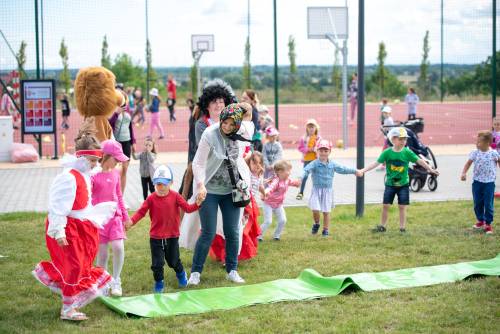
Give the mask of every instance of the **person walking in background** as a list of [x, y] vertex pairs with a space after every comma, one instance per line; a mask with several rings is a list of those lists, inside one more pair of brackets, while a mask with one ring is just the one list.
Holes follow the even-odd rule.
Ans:
[[258, 106], [259, 102], [256, 92], [250, 89], [248, 89], [243, 92], [241, 100], [244, 102], [249, 103], [252, 107], [252, 121], [254, 124], [255, 130], [254, 135], [252, 139], [253, 143], [253, 149], [257, 151], [262, 152], [262, 145], [260, 128]]
[[273, 127], [268, 127], [266, 130], [266, 136], [267, 142], [263, 145], [263, 149], [264, 171], [264, 177], [265, 181], [275, 176], [274, 169], [274, 163], [277, 161], [282, 159], [283, 153], [283, 149], [281, 144], [278, 140], [279, 131]]
[[484, 229], [485, 234], [493, 234], [493, 230], [491, 226], [493, 222], [494, 208], [494, 197], [496, 174], [497, 167], [500, 166], [500, 156], [498, 152], [490, 147], [494, 137], [490, 131], [480, 131], [477, 136], [476, 145], [477, 148], [470, 153], [467, 161], [464, 166], [461, 177], [461, 181], [465, 181], [467, 172], [474, 162], [472, 190], [474, 206], [474, 211], [477, 221], [473, 226], [474, 229], [479, 230]]
[[419, 98], [417, 94], [416, 93], [414, 88], [410, 87], [408, 90], [408, 94], [405, 97], [405, 103], [407, 104], [408, 116], [408, 120], [413, 120], [416, 118], [417, 106], [418, 102], [419, 104]]
[[160, 140], [164, 138], [164, 132], [160, 119], [160, 103], [161, 101], [158, 95], [158, 89], [156, 88], [152, 88], [149, 94], [153, 97], [150, 105], [149, 105], [147, 110], [151, 113], [151, 119], [149, 135], [150, 138], [153, 138], [153, 131], [155, 127], [159, 130], [160, 134], [159, 138]]
[[177, 84], [175, 80], [174, 79], [172, 74], [168, 74], [167, 89], [167, 106], [169, 111], [170, 117], [170, 122], [175, 122], [176, 120], [175, 114], [176, 94], [176, 90]]
[[[313, 119], [309, 119], [306, 123], [306, 131], [305, 135], [300, 138], [299, 142], [298, 149], [303, 155], [302, 161], [304, 168], [313, 161], [317, 158], [316, 148], [316, 144], [320, 141], [319, 130], [319, 124]], [[308, 174], [302, 178], [301, 186], [299, 192], [296, 197], [297, 200], [302, 200], [305, 187], [308, 178]]]
[[[126, 106], [117, 108], [112, 116], [109, 120], [113, 133], [115, 140], [121, 144], [123, 153], [130, 159], [132, 151], [135, 151], [135, 139], [133, 126], [132, 121], [132, 116], [129, 109], [129, 105], [125, 103]], [[125, 193], [127, 173], [130, 160], [126, 160], [121, 165], [121, 190], [123, 194]], [[122, 90], [119, 90], [124, 94], [126, 93]]]
[[353, 73], [351, 82], [349, 85], [348, 90], [348, 94], [350, 106], [350, 115], [351, 125], [354, 120], [356, 114], [357, 106], [357, 100], [358, 86], [357, 73]]
[[63, 94], [61, 100], [60, 99], [62, 115], [63, 120], [61, 126], [62, 129], [69, 129], [68, 118], [69, 120], [70, 112], [70, 106], [68, 98], [69, 97], [65, 94]]
[[133, 158], [140, 161], [139, 169], [141, 178], [141, 182], [144, 200], [146, 200], [148, 193], [148, 188], [150, 193], [152, 193], [155, 191], [154, 185], [152, 181], [152, 177], [154, 173], [154, 161], [156, 157], [156, 151], [154, 141], [150, 138], [146, 138], [144, 142], [144, 151], [138, 154], [133, 151]]
[[[140, 89], [137, 89], [134, 94], [135, 104], [135, 109], [132, 115], [132, 121], [135, 122], [136, 126], [143, 126], [145, 121], [144, 112], [145, 101], [141, 91]], [[135, 121], [137, 115], [138, 116], [138, 120], [136, 123]]]

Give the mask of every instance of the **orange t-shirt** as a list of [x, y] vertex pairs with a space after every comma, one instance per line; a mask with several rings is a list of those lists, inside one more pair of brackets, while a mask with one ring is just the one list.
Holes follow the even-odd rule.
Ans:
[[[303, 160], [306, 161], [312, 161], [316, 159], [317, 157], [316, 152], [312, 151], [314, 152], [308, 152], [304, 154]], [[307, 145], [308, 149], [312, 149], [315, 147], [317, 139], [317, 135], [312, 135], [311, 137], [310, 135]]]

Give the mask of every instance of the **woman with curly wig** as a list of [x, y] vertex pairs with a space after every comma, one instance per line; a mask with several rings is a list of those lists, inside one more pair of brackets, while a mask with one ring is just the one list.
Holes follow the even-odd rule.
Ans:
[[189, 120], [189, 137], [188, 160], [188, 165], [183, 178], [179, 192], [186, 200], [192, 196], [192, 184], [193, 176], [191, 164], [195, 155], [201, 137], [206, 128], [211, 125], [218, 122], [220, 113], [225, 106], [237, 101], [232, 89], [227, 83], [220, 79], [214, 79], [206, 84]]

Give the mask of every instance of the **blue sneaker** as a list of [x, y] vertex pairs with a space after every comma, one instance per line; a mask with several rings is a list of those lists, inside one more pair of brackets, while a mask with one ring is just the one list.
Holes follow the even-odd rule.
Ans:
[[180, 272], [182, 273], [176, 273], [176, 275], [178, 282], [179, 287], [182, 288], [186, 287], [188, 283], [187, 275], [185, 271]]
[[329, 236], [329, 230], [327, 229], [323, 229], [322, 234], [323, 237], [325, 237]]
[[318, 233], [320, 226], [320, 224], [318, 223], [314, 223], [311, 230], [311, 234], [315, 235], [316, 234]]
[[160, 281], [155, 281], [154, 288], [154, 293], [163, 293], [164, 287], [164, 281], [162, 280]]

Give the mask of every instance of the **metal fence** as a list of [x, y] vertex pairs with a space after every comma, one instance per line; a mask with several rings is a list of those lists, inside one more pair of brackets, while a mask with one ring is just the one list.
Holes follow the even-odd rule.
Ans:
[[[69, 51], [69, 63], [73, 80], [80, 66], [100, 65], [104, 35], [107, 40], [112, 63], [124, 54], [129, 55], [133, 65], [140, 67], [143, 75], [146, 64], [146, 35], [151, 43], [153, 67], [157, 75], [149, 84], [159, 88], [164, 97], [166, 73], [173, 73], [180, 85], [178, 92], [178, 122], [170, 124], [164, 103], [161, 118], [169, 140], [158, 141], [160, 151], [181, 151], [187, 149], [187, 126], [188, 110], [183, 104], [191, 89], [190, 78], [192, 59], [189, 50], [190, 34], [212, 32], [215, 36], [215, 52], [203, 55], [201, 72], [204, 81], [219, 76], [232, 83], [239, 96], [243, 88], [242, 71], [238, 64], [243, 65], [245, 42], [250, 31], [252, 87], [274, 115], [273, 40], [273, 2], [263, 4], [256, 1], [189, 1], [181, 3], [157, 0], [142, 1], [130, 0], [113, 1], [77, 0], [68, 1], [20, 0], [2, 4], [0, 15], [0, 78], [7, 84], [12, 85], [12, 71], [19, 71], [19, 62], [23, 63], [21, 74], [29, 78], [53, 78], [58, 80], [62, 66], [59, 52], [63, 39]], [[365, 77], [367, 81], [366, 130], [366, 146], [382, 146], [383, 137], [379, 135], [381, 99], [386, 98], [393, 109], [393, 119], [404, 120], [407, 116], [407, 107], [404, 100], [408, 87], [415, 87], [420, 97], [417, 116], [424, 118], [425, 128], [420, 138], [428, 145], [473, 143], [477, 130], [491, 128], [492, 105], [491, 82], [491, 61], [494, 31], [492, 21], [492, 0], [459, 1], [453, 0], [418, 2], [389, 0], [366, 2]], [[304, 131], [304, 122], [313, 117], [320, 123], [322, 136], [335, 142], [342, 137], [342, 112], [340, 84], [334, 70], [335, 50], [328, 41], [307, 40], [305, 22], [307, 3], [277, 0], [277, 26], [279, 74], [279, 118], [280, 139], [286, 147], [294, 147]], [[357, 1], [318, 1], [321, 5], [349, 7], [348, 78], [357, 70]], [[395, 77], [397, 81], [388, 83], [384, 91], [373, 77], [377, 70], [377, 57], [381, 41], [385, 47], [385, 72], [388, 78]], [[427, 86], [419, 82], [424, 40], [427, 31], [429, 51]], [[81, 118], [73, 110], [69, 130], [57, 129], [63, 134], [69, 149]], [[297, 74], [291, 74], [287, 46], [291, 35], [295, 40]], [[216, 60], [229, 55], [239, 60], [229, 66], [204, 66], [208, 64], [224, 64]], [[350, 147], [356, 144], [356, 123], [354, 119], [348, 128]], [[53, 155], [51, 137], [44, 137], [43, 154]], [[149, 124], [137, 128], [138, 138], [146, 136]], [[140, 81], [132, 80], [124, 83], [131, 86], [144, 85], [143, 77]], [[35, 3], [38, 11], [38, 26], [35, 25]], [[20, 133], [16, 130], [15, 140], [20, 141]], [[251, 25], [249, 30], [246, 21], [249, 16]], [[22, 43], [26, 44], [24, 52], [20, 51]], [[26, 137], [26, 142], [34, 142], [32, 138]], [[146, 23], [146, 2], [148, 10]]]

